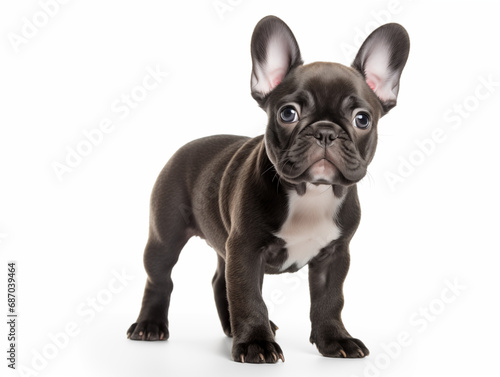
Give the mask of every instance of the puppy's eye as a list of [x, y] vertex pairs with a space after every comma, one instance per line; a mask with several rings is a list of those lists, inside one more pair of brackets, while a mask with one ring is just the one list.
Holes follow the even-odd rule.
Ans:
[[371, 122], [370, 116], [366, 113], [364, 112], [361, 112], [357, 113], [352, 124], [356, 127], [360, 129], [366, 129], [370, 126]]
[[294, 107], [290, 106], [287, 106], [281, 110], [280, 116], [281, 120], [285, 123], [293, 123], [298, 121], [299, 119], [298, 114]]

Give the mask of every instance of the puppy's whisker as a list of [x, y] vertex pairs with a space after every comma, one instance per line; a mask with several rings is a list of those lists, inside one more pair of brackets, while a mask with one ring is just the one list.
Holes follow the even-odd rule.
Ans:
[[373, 176], [370, 172], [370, 171], [367, 170], [366, 175], [366, 176], [368, 179], [368, 181], [370, 185], [371, 186], [375, 184], [375, 180]]
[[269, 168], [262, 172], [261, 176], [268, 172], [270, 170], [274, 168], [274, 165], [271, 165]]

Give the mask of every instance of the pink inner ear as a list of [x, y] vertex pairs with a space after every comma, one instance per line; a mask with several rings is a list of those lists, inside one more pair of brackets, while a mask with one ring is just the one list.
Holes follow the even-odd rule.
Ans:
[[252, 90], [264, 94], [268, 93], [281, 83], [288, 71], [290, 65], [291, 55], [291, 50], [290, 43], [283, 35], [276, 35], [270, 39], [266, 51], [266, 58], [264, 62], [258, 64], [254, 67], [255, 71], [255, 77], [252, 77]]
[[375, 82], [374, 82], [371, 80], [366, 79], [368, 80], [366, 81], [369, 87], [374, 91], [376, 90], [376, 86]]
[[389, 67], [390, 48], [384, 44], [373, 51], [368, 57], [365, 64], [365, 72], [366, 82], [379, 98], [383, 101], [389, 101], [396, 100], [396, 94], [392, 91], [397, 82], [398, 76], [393, 74]]
[[280, 84], [281, 80], [281, 77], [277, 77], [279, 78], [275, 78], [272, 82], [271, 84], [273, 88]]
[[276, 68], [272, 71], [268, 73], [268, 78], [267, 78], [269, 86], [268, 91], [268, 92], [272, 90], [278, 85], [280, 84], [286, 73], [286, 71], [283, 67], [279, 67], [277, 68]]

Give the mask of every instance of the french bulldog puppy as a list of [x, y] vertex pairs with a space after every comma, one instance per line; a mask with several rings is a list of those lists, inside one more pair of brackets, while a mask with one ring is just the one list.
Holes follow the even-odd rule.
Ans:
[[323, 356], [360, 359], [370, 353], [361, 341], [352, 337], [344, 327], [341, 316], [344, 301], [342, 288], [349, 266], [349, 244], [360, 222], [360, 209], [356, 185], [365, 175], [376, 149], [378, 120], [396, 105], [401, 74], [409, 54], [409, 36], [399, 24], [386, 24], [374, 31], [364, 42], [350, 67], [335, 63], [319, 62], [304, 65], [296, 39], [287, 25], [277, 17], [267, 16], [256, 25], [251, 42], [252, 69], [251, 76], [251, 94], [268, 116], [268, 124], [264, 135], [254, 138], [226, 135], [210, 136], [190, 142], [175, 153], [161, 172], [152, 192], [149, 240], [145, 249], [144, 262], [148, 276], [139, 318], [128, 330], [128, 338], [135, 340], [151, 341], [168, 339], [168, 310], [172, 287], [171, 272], [183, 247], [192, 236], [202, 237], [217, 252], [218, 265], [212, 282], [217, 309], [224, 333], [233, 338], [232, 359], [238, 362], [273, 363], [284, 359], [283, 351], [275, 341], [276, 325], [270, 321], [262, 295], [263, 274], [292, 273], [308, 264], [311, 303], [310, 316], [312, 327], [310, 340]]

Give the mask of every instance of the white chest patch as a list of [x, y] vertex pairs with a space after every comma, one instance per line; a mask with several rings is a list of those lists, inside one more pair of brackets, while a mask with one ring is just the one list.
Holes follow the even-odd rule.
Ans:
[[327, 185], [316, 185], [308, 184], [305, 195], [300, 196], [294, 191], [289, 193], [289, 208], [287, 217], [279, 232], [275, 234], [286, 242], [285, 246], [288, 252], [288, 257], [280, 269], [282, 272], [294, 264], [299, 268], [303, 267], [307, 263], [318, 254], [320, 250], [332, 241], [340, 238], [341, 232], [334, 220], [343, 200], [344, 199], [335, 197], [331, 186]]

